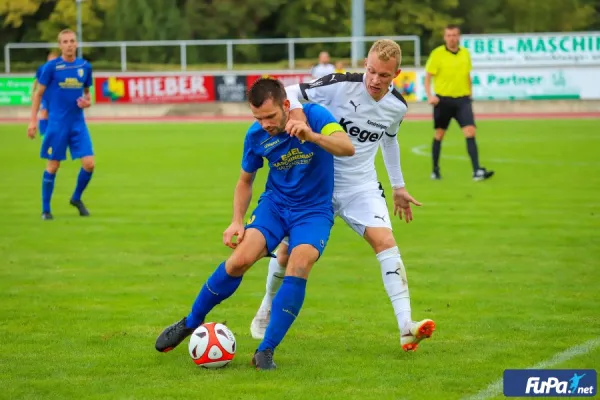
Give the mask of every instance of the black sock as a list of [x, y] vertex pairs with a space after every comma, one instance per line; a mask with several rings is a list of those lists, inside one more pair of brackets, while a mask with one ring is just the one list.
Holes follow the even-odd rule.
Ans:
[[477, 143], [476, 145], [475, 137], [471, 137], [466, 139], [468, 152], [471, 159], [473, 170], [474, 172], [478, 170], [480, 168], [479, 164], [478, 155]]
[[439, 169], [439, 161], [441, 150], [441, 140], [438, 140], [434, 138], [432, 148], [433, 169], [436, 171]]

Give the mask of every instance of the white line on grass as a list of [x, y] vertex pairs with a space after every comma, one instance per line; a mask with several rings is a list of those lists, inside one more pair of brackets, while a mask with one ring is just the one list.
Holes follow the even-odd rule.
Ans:
[[[548, 161], [525, 159], [489, 159], [490, 162], [497, 163], [529, 164], [542, 165], [552, 165], [575, 166], [599, 166], [600, 163], [590, 162], [576, 162]], [[422, 145], [416, 146], [411, 149], [411, 152], [417, 155], [430, 157], [429, 145], [424, 144]], [[465, 156], [448, 155], [444, 155], [443, 158], [458, 160], [469, 160], [469, 158]]]
[[[600, 347], [600, 337], [599, 337], [570, 348], [562, 352], [556, 354], [550, 358], [526, 369], [545, 369], [550, 368], [570, 360], [578, 356], [586, 354], [598, 347]], [[501, 379], [491, 384], [485, 389], [472, 396], [466, 398], [463, 400], [484, 400], [503, 394], [503, 380]]]

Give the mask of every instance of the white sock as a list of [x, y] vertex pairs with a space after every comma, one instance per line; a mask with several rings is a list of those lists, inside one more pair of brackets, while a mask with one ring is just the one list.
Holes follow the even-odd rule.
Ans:
[[406, 271], [402, 261], [398, 247], [392, 247], [377, 254], [377, 258], [381, 265], [382, 277], [384, 286], [392, 304], [396, 316], [399, 329], [402, 335], [404, 333], [412, 320], [411, 313], [410, 301]]
[[262, 303], [261, 307], [265, 306], [270, 308], [273, 300], [278, 290], [282, 284], [286, 269], [285, 267], [280, 266], [276, 258], [271, 258], [269, 263], [267, 279], [266, 284], [266, 292], [264, 297]]

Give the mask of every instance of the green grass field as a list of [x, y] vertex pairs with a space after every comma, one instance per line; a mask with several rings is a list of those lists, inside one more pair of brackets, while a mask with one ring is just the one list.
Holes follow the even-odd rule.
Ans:
[[[257, 344], [250, 336], [249, 325], [263, 295], [267, 261], [260, 262], [248, 273], [238, 292], [209, 315], [209, 320], [225, 320], [237, 337], [238, 353], [228, 368], [212, 371], [197, 368], [188, 356], [187, 343], [166, 355], [154, 351], [154, 340], [165, 326], [184, 316], [205, 279], [230, 252], [221, 242], [222, 232], [230, 222], [233, 188], [238, 177], [245, 123], [165, 124], [90, 124], [97, 156], [97, 171], [84, 197], [93, 217], [80, 219], [68, 204], [79, 166], [71, 161], [64, 164], [57, 178], [53, 204], [54, 221], [40, 221], [40, 191], [43, 162], [38, 158], [39, 142], [26, 139], [26, 125], [0, 125], [0, 171], [0, 399], [172, 399], [193, 398], [258, 399], [459, 399], [476, 394], [501, 378], [505, 368], [528, 368], [572, 347], [600, 337], [600, 120], [480, 121], [479, 146], [482, 164], [498, 173], [491, 181], [473, 183], [464, 140], [454, 124], [442, 148], [442, 181], [431, 181], [429, 153], [431, 122], [406, 122], [400, 136], [403, 168], [410, 192], [423, 203], [411, 225], [395, 220], [394, 229], [408, 272], [414, 319], [433, 318], [438, 331], [414, 353], [401, 352], [395, 318], [382, 285], [379, 265], [367, 244], [338, 219], [325, 254], [312, 271], [302, 312], [276, 354], [277, 372], [257, 372], [248, 365]], [[600, 368], [600, 346], [549, 367], [562, 368]], [[259, 173], [253, 204], [264, 186], [266, 171]], [[386, 170], [378, 157], [379, 176], [389, 192]], [[503, 398], [493, 390], [491, 398]]]

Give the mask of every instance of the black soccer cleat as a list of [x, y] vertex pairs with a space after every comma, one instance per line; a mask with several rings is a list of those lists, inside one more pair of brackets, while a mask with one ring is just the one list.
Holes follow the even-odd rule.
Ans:
[[494, 171], [489, 171], [484, 168], [481, 167], [473, 173], [473, 180], [478, 181], [480, 181], [485, 180], [490, 178], [494, 175]]
[[432, 173], [431, 175], [431, 179], [434, 180], [441, 180], [441, 175], [439, 169], [440, 168], [435, 168]]
[[72, 200], [74, 199], [70, 200], [70, 205], [71, 205], [78, 209], [80, 217], [81, 216], [89, 216], [90, 214], [89, 212], [82, 201], [80, 200]]
[[162, 352], [168, 352], [176, 347], [184, 340], [194, 332], [194, 328], [187, 328], [186, 323], [186, 316], [183, 319], [167, 327], [159, 336], [156, 341], [155, 347], [157, 351]]
[[41, 216], [41, 219], [44, 220], [53, 220], [53, 215], [49, 212], [43, 212]]
[[267, 349], [263, 351], [256, 351], [252, 359], [252, 365], [258, 370], [269, 370], [276, 369], [276, 365], [273, 360], [273, 350]]

